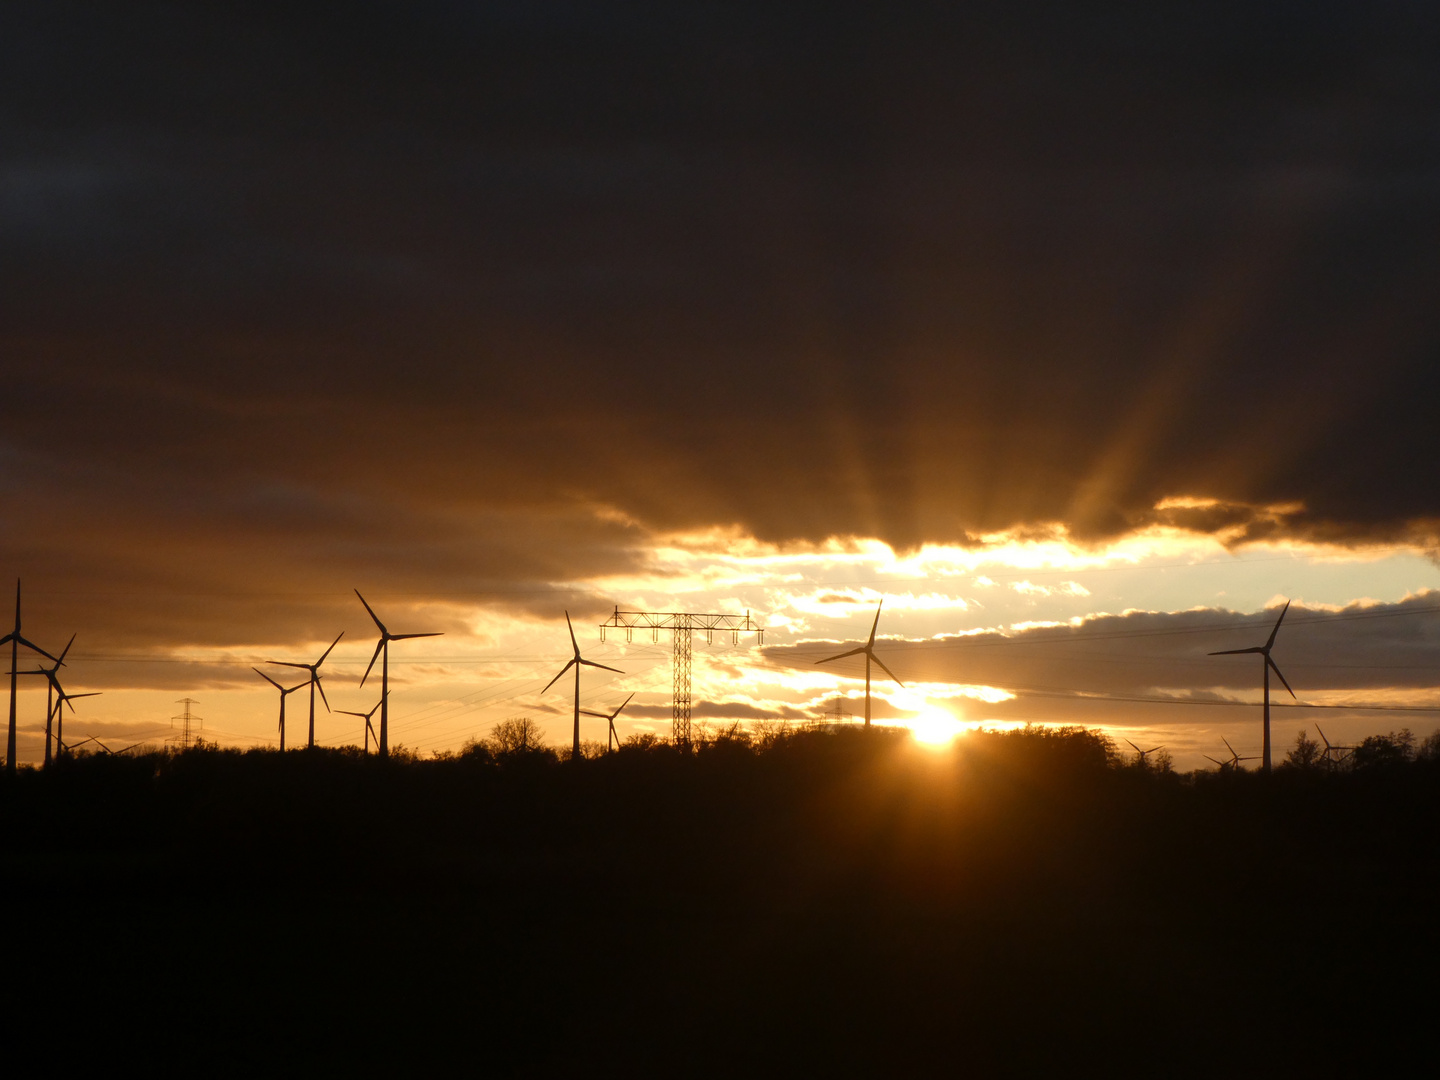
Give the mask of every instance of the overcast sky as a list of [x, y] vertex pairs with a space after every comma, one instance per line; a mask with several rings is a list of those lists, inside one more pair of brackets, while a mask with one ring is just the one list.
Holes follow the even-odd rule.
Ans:
[[[0, 4], [0, 567], [26, 579], [28, 627], [54, 645], [79, 632], [71, 682], [108, 690], [91, 710], [131, 731], [183, 689], [210, 701], [237, 733], [259, 739], [274, 702], [237, 684], [273, 650], [316, 656], [341, 628], [361, 667], [371, 647], [356, 585], [472, 665], [410, 686], [414, 710], [464, 698], [481, 656], [564, 656], [563, 610], [593, 627], [615, 605], [747, 602], [775, 622], [753, 672], [789, 670], [812, 646], [868, 633], [861, 608], [887, 591], [943, 598], [896, 609], [901, 662], [928, 684], [1045, 687], [1132, 695], [1245, 689], [1242, 665], [1191, 679], [1197, 636], [1155, 637], [1150, 673], [1116, 661], [1110, 625], [1249, 627], [1291, 586], [1254, 575], [1278, 556], [1304, 563], [1302, 604], [1398, 603], [1440, 585], [1440, 435], [1432, 418], [1440, 380], [1440, 68], [1440, 13], [1418, 3], [1220, 3], [1184, 12], [1142, 4], [792, 5], [597, 3], [101, 4]], [[1313, 689], [1422, 693], [1440, 664], [1426, 613], [1334, 624], [1366, 644], [1315, 636]], [[1065, 569], [1214, 562], [1197, 576], [1147, 569], [1121, 590], [1074, 573], [1075, 590], [1040, 596], [1003, 577], [1025, 543], [1065, 548], [1030, 585], [1056, 586]], [[964, 650], [933, 641], [936, 634], [1019, 634], [1033, 621], [1083, 619], [1096, 644]], [[876, 553], [854, 607], [806, 603], [833, 572], [833, 544]], [[739, 676], [704, 688], [711, 713], [740, 717], [785, 696]], [[994, 552], [987, 569], [925, 566], [901, 582], [882, 567], [928, 548]], [[453, 741], [509, 712], [549, 707], [521, 695], [457, 711]], [[690, 575], [743, 552], [745, 583], [729, 590]], [[664, 656], [638, 706], [666, 711]], [[789, 683], [793, 709], [809, 710], [827, 688]]]

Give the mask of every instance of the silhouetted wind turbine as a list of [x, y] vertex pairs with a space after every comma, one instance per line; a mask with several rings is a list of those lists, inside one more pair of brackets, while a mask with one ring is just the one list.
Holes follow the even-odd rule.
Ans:
[[1262, 768], [1267, 775], [1271, 772], [1270, 692], [1269, 674], [1272, 669], [1294, 698], [1296, 696], [1270, 655], [1278, 630], [1291, 603], [1287, 600], [1265, 645], [1250, 648], [1213, 652], [1208, 655], [1260, 654], [1263, 658], [1264, 686]]
[[864, 728], [869, 729], [871, 725], [871, 661], [879, 665], [902, 689], [904, 685], [874, 653], [874, 644], [878, 621], [883, 603], [883, 598], [877, 607], [877, 611], [867, 643], [863, 646], [817, 661], [820, 664], [863, 653], [866, 659], [865, 674], [865, 717]]
[[582, 658], [567, 611], [566, 616], [574, 655], [560, 671], [542, 690], [542, 695], [573, 666], [575, 670], [574, 717], [572, 760], [576, 761], [580, 760], [580, 737], [579, 719], [581, 712], [579, 705], [580, 681], [580, 670], [582, 666], [589, 666], [623, 674], [620, 670]]
[[379, 740], [375, 735], [371, 720], [376, 710], [381, 707], [381, 702], [377, 702], [369, 712], [359, 712], [347, 710], [335, 710], [340, 713], [364, 718], [365, 724], [364, 738], [365, 744], [362, 753], [368, 755], [369, 740], [374, 737], [378, 747]]
[[1317, 722], [1316, 727], [1320, 735], [1325, 748], [1322, 757], [1333, 768], [1343, 762], [1347, 756], [1355, 751], [1358, 747], [1350, 746], [1335, 746], [1330, 743]]
[[318, 687], [327, 711], [331, 711], [320, 681], [318, 670], [343, 635], [343, 630], [314, 664], [308, 664], [289, 662], [266, 661], [271, 664], [300, 668], [310, 673], [309, 724], [307, 748], [314, 748], [315, 691]]
[[1227, 761], [1221, 761], [1208, 755], [1202, 755], [1217, 765], [1223, 770], [1230, 769], [1237, 772], [1240, 768], [1240, 763], [1247, 760], [1255, 760], [1254, 756], [1241, 757], [1222, 735], [1222, 739], [1231, 755], [1231, 759]]
[[1163, 745], [1154, 747], [1147, 750], [1143, 750], [1137, 745], [1127, 738], [1125, 741], [1133, 747], [1138, 754], [1137, 764], [1143, 767], [1147, 764], [1146, 760], [1149, 754], [1156, 752], [1164, 748]]
[[379, 739], [379, 753], [382, 758], [388, 758], [388, 645], [390, 641], [431, 636], [443, 636], [442, 632], [402, 634], [391, 634], [356, 588], [355, 592], [379, 630], [381, 636], [371, 660], [360, 682], [363, 686], [377, 658], [382, 658], [382, 692], [380, 704], [381, 721]]
[[49, 768], [52, 758], [52, 721], [54, 710], [54, 693], [63, 692], [58, 680], [57, 672], [74, 641], [76, 635], [72, 633], [72, 637], [52, 667], [47, 669], [42, 666], [34, 671], [21, 672], [22, 675], [44, 675], [47, 680], [47, 703], [46, 738], [44, 756], [44, 767]]
[[17, 768], [16, 753], [17, 683], [18, 673], [18, 646], [23, 645], [46, 658], [59, 663], [58, 659], [21, 636], [21, 581], [17, 578], [15, 618], [13, 631], [0, 638], [0, 647], [9, 642], [12, 647], [9, 718], [6, 760], [7, 772], [13, 776]]
[[63, 706], [68, 704], [73, 715], [75, 711], [74, 706], [69, 703], [75, 699], [91, 696], [100, 696], [102, 692], [88, 692], [77, 694], [68, 694], [62, 689], [57, 689], [57, 693], [55, 705], [56, 721], [56, 743], [63, 745]]
[[[286, 700], [289, 694], [305, 687], [309, 683], [302, 683], [287, 689], [258, 668], [251, 668], [280, 692], [279, 731], [279, 750], [283, 753], [285, 746], [285, 734]], [[313, 708], [313, 689], [312, 691], [312, 710]]]
[[1241, 762], [1248, 760], [1256, 760], [1256, 756], [1252, 755], [1251, 756], [1241, 757], [1222, 735], [1222, 740], [1231, 754], [1231, 761], [1229, 764], [1234, 768], [1238, 769]]
[[607, 719], [609, 727], [607, 742], [607, 752], [611, 747], [611, 741], [617, 746], [620, 742], [613, 721], [628, 704], [635, 694], [631, 693], [620, 706], [611, 713], [603, 713], [586, 710], [580, 710], [582, 714], [594, 717]]

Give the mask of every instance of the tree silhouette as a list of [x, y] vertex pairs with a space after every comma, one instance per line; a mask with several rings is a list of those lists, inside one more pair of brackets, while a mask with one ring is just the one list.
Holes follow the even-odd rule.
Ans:
[[546, 747], [543, 728], [529, 716], [518, 716], [503, 720], [496, 724], [484, 742], [495, 757], [501, 759], [549, 754], [553, 756], [553, 751]]
[[1297, 735], [1294, 747], [1288, 752], [1282, 765], [1284, 767], [1309, 771], [1318, 767], [1322, 750], [1320, 743], [1301, 730]]

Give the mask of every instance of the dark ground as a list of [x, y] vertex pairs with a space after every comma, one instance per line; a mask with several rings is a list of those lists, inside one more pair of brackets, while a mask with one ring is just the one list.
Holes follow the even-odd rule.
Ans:
[[847, 733], [802, 736], [763, 753], [723, 742], [693, 756], [632, 751], [573, 767], [544, 758], [379, 764], [338, 753], [189, 753], [172, 758], [70, 760], [47, 775], [24, 771], [3, 789], [6, 1006], [12, 1053], [34, 1040], [60, 1070], [88, 1060], [192, 1071], [444, 1070], [497, 1075], [764, 1073], [1079, 1073], [1320, 1075], [1379, 1069], [1427, 1046], [1437, 945], [1434, 910], [1440, 876], [1440, 769], [1425, 761], [1339, 777], [1307, 772], [1183, 778], [1115, 766], [1093, 736], [979, 735], [940, 755], [888, 736]]

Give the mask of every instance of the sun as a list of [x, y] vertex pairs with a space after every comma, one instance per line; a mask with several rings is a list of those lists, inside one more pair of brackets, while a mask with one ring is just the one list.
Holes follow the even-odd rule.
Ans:
[[949, 745], [962, 730], [962, 723], [948, 712], [938, 709], [930, 709], [908, 722], [914, 740], [924, 745], [937, 748]]

